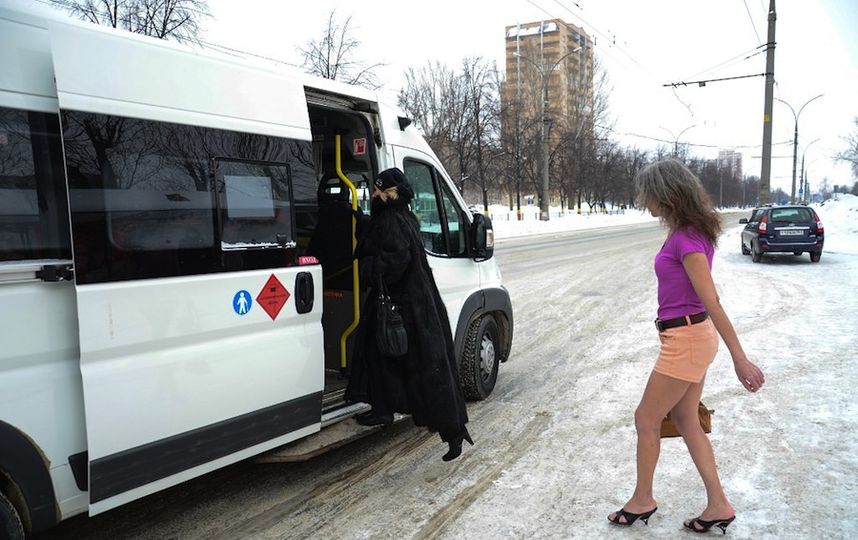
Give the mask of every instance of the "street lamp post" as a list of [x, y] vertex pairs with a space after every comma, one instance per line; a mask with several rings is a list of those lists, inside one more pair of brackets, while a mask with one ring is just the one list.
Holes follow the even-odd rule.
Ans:
[[803, 109], [811, 102], [823, 96], [823, 94], [819, 94], [804, 103], [797, 113], [790, 104], [783, 100], [775, 97], [774, 99], [788, 106], [793, 114], [795, 122], [794, 126], [794, 138], [792, 180], [791, 193], [791, 204], [795, 204], [796, 176], [797, 154], [798, 130], [798, 120]]
[[819, 141], [821, 138], [817, 138], [805, 146], [802, 153], [801, 172], [799, 178], [801, 182], [800, 193], [802, 195], [801, 199], [805, 202], [810, 202], [809, 197], [809, 188], [805, 174], [805, 157], [806, 153], [810, 146]]
[[678, 142], [681, 138], [684, 133], [697, 125], [695, 124], [685, 128], [680, 132], [678, 136], [674, 136], [672, 131], [663, 126], [658, 126], [662, 129], [666, 131], [670, 134], [674, 141], [674, 151], [673, 153], [674, 157], [678, 157]]
[[549, 190], [549, 142], [548, 138], [549, 126], [551, 121], [548, 115], [549, 100], [548, 79], [546, 72], [549, 74], [555, 70], [563, 60], [569, 56], [582, 50], [581, 45], [573, 50], [563, 55], [546, 70], [544, 64], [538, 64], [528, 57], [517, 52], [513, 53], [514, 56], [523, 59], [531, 64], [535, 67], [540, 76], [542, 91], [541, 120], [542, 172], [542, 193], [540, 197], [540, 220], [547, 221], [550, 219], [548, 194]]

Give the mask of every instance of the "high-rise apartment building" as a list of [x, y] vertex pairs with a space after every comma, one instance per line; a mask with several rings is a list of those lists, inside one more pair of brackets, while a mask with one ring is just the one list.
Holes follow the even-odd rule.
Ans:
[[591, 38], [581, 28], [558, 19], [506, 26], [506, 76], [503, 91], [504, 102], [509, 106], [520, 107], [520, 113], [529, 118], [540, 118], [543, 82], [547, 82], [548, 96], [547, 113], [552, 122], [552, 130], [580, 127], [582, 122], [592, 122], [593, 50]]
[[728, 169], [732, 178], [742, 178], [742, 153], [729, 150], [723, 150], [718, 153], [717, 166], [718, 171]]

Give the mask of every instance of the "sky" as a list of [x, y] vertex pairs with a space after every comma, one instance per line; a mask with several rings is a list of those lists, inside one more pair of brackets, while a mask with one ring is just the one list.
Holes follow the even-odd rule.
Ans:
[[[668, 83], [765, 73], [765, 52], [744, 60], [766, 40], [768, 0], [660, 0], [652, 3], [633, 0], [479, 0], [463, 1], [437, 0], [420, 9], [416, 3], [386, 0], [357, 3], [327, 0], [317, 0], [311, 3], [270, 0], [208, 0], [214, 19], [205, 23], [207, 41], [300, 65], [299, 47], [320, 36], [332, 9], [341, 17], [351, 16], [355, 37], [361, 41], [359, 55], [364, 61], [385, 63], [378, 71], [390, 101], [394, 101], [407, 69], [438, 61], [455, 68], [466, 57], [484, 57], [503, 65], [505, 26], [557, 17], [582, 27], [595, 39], [595, 54], [603, 59], [611, 84], [610, 112], [616, 137], [621, 143], [649, 150], [660, 144], [651, 138], [672, 142], [683, 132], [680, 142], [697, 144], [691, 153], [703, 157], [716, 157], [719, 149], [735, 149], [743, 153], [744, 174], [760, 174], [765, 79], [761, 77], [673, 88], [662, 86]], [[813, 191], [826, 176], [830, 186], [854, 183], [847, 165], [836, 163], [831, 157], [846, 146], [842, 138], [856, 128], [852, 120], [858, 116], [858, 36], [851, 30], [858, 26], [858, 2], [851, 0], [781, 0], [777, 3], [775, 96], [788, 102], [796, 112], [808, 99], [825, 94], [806, 106], [799, 116], [798, 175], [803, 155]], [[772, 185], [789, 192], [792, 175], [792, 142], [795, 120], [788, 106], [775, 101], [773, 115], [773, 142], [787, 143], [773, 146]]]

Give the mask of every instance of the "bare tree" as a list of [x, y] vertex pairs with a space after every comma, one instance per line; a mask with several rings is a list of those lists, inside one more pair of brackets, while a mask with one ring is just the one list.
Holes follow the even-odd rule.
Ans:
[[[614, 129], [609, 113], [609, 103], [611, 88], [607, 73], [597, 56], [589, 73], [593, 77], [585, 79], [573, 94], [568, 113], [561, 123], [557, 145], [552, 155], [552, 164], [558, 155], [557, 164], [561, 165], [559, 170], [554, 166], [554, 176], [559, 179], [554, 186], [560, 192], [561, 201], [571, 209], [573, 200], [577, 200], [578, 211], [580, 212], [582, 200], [595, 201], [598, 195], [606, 193], [602, 185], [606, 181], [604, 156], [610, 156], [608, 171], [613, 168], [613, 145], [606, 145], [609, 133]], [[605, 153], [607, 147], [612, 148], [611, 152]]]
[[423, 133], [430, 145], [448, 170], [453, 173], [452, 163], [456, 154], [454, 143], [457, 126], [461, 124], [462, 110], [462, 102], [458, 86], [458, 77], [452, 69], [439, 63], [429, 64], [419, 69], [410, 68], [406, 73], [406, 83], [399, 95], [399, 104]]
[[210, 16], [207, 0], [50, 0], [52, 4], [83, 20], [161, 39], [170, 39], [182, 43], [199, 43], [200, 24]]
[[379, 63], [368, 64], [355, 58], [361, 42], [354, 37], [351, 25], [352, 17], [347, 17], [342, 23], [336, 19], [336, 10], [332, 10], [329, 14], [321, 39], [308, 41], [305, 47], [298, 49], [304, 58], [303, 65], [307, 72], [327, 79], [341, 81], [377, 90], [380, 86], [375, 70], [385, 64]]
[[855, 130], [849, 137], [844, 138], [847, 145], [846, 149], [839, 153], [835, 156], [837, 160], [845, 162], [849, 164], [854, 178], [858, 179], [858, 118], [854, 118]]

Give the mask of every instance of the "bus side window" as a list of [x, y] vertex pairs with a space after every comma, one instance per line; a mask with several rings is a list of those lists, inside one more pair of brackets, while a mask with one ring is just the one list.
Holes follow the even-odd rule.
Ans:
[[414, 192], [414, 197], [412, 201], [412, 209], [420, 224], [421, 237], [425, 248], [428, 252], [441, 255], [447, 254], [447, 250], [441, 223], [441, 215], [438, 207], [434, 180], [432, 174], [432, 166], [412, 160], [404, 160], [404, 172]]
[[449, 249], [448, 254], [452, 257], [456, 257], [464, 255], [467, 247], [466, 238], [467, 222], [463, 216], [460, 207], [456, 204], [452, 194], [448, 185], [439, 174], [437, 177], [441, 188], [441, 204], [444, 211], [444, 216], [449, 242]]
[[52, 114], [12, 109], [0, 107], [0, 261], [47, 259], [71, 259], [68, 221], [68, 211], [57, 113]]
[[237, 249], [272, 246], [295, 246], [290, 171], [289, 165], [285, 163], [255, 162], [236, 160], [216, 159], [215, 173], [218, 184], [222, 249]]
[[[306, 205], [308, 186], [314, 186], [310, 142], [190, 125], [66, 110], [61, 111], [72, 217], [76, 278], [79, 283], [95, 283], [282, 267], [297, 263], [293, 235], [292, 180], [297, 179], [299, 202]], [[247, 249], [255, 246], [274, 249]]]
[[404, 171], [414, 191], [414, 198], [412, 202], [412, 208], [420, 223], [421, 236], [426, 250], [434, 254], [452, 257], [459, 257], [466, 254], [466, 235], [467, 223], [454, 199], [450, 189], [439, 172], [428, 164], [413, 160], [405, 159], [404, 164]]

